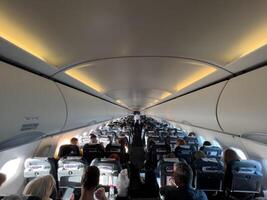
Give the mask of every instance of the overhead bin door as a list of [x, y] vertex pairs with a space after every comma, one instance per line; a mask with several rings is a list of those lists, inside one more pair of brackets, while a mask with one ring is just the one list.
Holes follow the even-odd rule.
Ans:
[[233, 133], [238, 134], [261, 132], [267, 132], [267, 67], [264, 67], [248, 73], [237, 77], [229, 81], [222, 94], [218, 106], [218, 118], [221, 125], [225, 132]]
[[56, 133], [62, 129], [66, 118], [66, 109], [63, 98], [54, 82], [41, 77], [23, 70], [2, 62], [0, 62], [0, 129], [0, 143], [9, 139], [16, 140], [17, 136], [24, 135], [25, 137], [31, 135], [28, 139], [33, 138], [38, 135]]
[[[66, 100], [68, 111], [68, 116], [65, 128], [63, 129], [66, 130], [73, 129], [102, 121], [112, 119], [114, 114], [113, 113], [119, 112], [120, 116], [126, 115], [127, 110], [126, 109], [122, 112], [122, 108], [114, 105], [101, 99], [95, 97], [63, 85], [59, 83], [58, 85], [64, 96]], [[110, 109], [112, 112], [111, 114], [109, 111]]]
[[171, 120], [191, 125], [207, 128], [215, 130], [220, 130], [219, 126], [216, 119], [216, 109], [217, 101], [222, 90], [226, 82], [220, 83], [198, 91], [181, 97], [165, 103], [159, 105], [147, 110], [146, 113], [149, 114]]

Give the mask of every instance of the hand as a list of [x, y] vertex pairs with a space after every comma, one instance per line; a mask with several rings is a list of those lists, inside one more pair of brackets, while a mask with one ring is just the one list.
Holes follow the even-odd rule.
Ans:
[[173, 177], [169, 178], [169, 180], [170, 186], [174, 186], [177, 187], [177, 186]]
[[75, 197], [73, 192], [70, 199], [71, 200], [75, 200]]
[[102, 186], [101, 188], [97, 189], [94, 194], [95, 194], [96, 199], [101, 200], [107, 200], [106, 196], [105, 195], [105, 190]]

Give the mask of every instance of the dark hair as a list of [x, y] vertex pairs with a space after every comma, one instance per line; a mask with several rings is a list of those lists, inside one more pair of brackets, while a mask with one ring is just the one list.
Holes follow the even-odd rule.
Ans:
[[77, 141], [79, 140], [75, 137], [71, 138], [70, 142], [73, 143], [79, 142]]
[[203, 146], [211, 146], [212, 145], [210, 141], [204, 141]]
[[91, 166], [87, 167], [84, 173], [82, 180], [82, 185], [84, 189], [89, 190], [93, 189], [97, 187], [99, 183], [100, 172], [98, 168], [99, 167], [94, 166]]
[[90, 134], [90, 139], [95, 138], [96, 138], [96, 135], [94, 134]]
[[175, 163], [176, 170], [174, 172], [174, 177], [176, 184], [179, 182], [181, 182], [186, 185], [191, 185], [192, 183], [193, 176], [193, 172], [191, 168], [187, 163], [183, 162], [177, 162], [179, 163]]

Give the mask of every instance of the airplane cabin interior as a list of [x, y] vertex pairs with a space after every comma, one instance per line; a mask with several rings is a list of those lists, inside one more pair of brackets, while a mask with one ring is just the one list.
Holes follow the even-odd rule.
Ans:
[[[0, 199], [71, 200], [143, 200], [157, 199], [176, 200], [258, 200], [267, 199], [267, 0], [178, 0], [174, 1], [146, 0], [107, 0], [0, 0]], [[49, 178], [51, 187], [45, 186]], [[94, 183], [93, 190], [87, 188]]]

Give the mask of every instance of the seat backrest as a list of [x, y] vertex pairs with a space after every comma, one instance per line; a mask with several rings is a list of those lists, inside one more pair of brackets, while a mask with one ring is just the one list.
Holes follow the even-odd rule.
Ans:
[[52, 170], [51, 164], [48, 158], [46, 157], [36, 157], [32, 158], [27, 158], [24, 163], [24, 177], [27, 178], [35, 178], [35, 177], [48, 175], [52, 173], [51, 168]]
[[197, 137], [187, 136], [183, 138], [185, 139], [183, 140], [185, 140], [187, 144], [192, 145], [196, 145], [198, 148], [199, 143]]
[[153, 147], [153, 149], [155, 152], [157, 156], [157, 161], [163, 158], [165, 154], [166, 155], [169, 154], [171, 152], [171, 148], [170, 145], [168, 145], [164, 143], [156, 143]]
[[182, 160], [184, 160], [189, 164], [191, 164], [192, 160], [193, 153], [197, 151], [196, 147], [193, 143], [193, 145], [178, 145], [180, 146], [176, 147], [175, 152], [176, 157]]
[[117, 154], [121, 157], [122, 152], [122, 148], [120, 144], [119, 144], [111, 143], [113, 144], [108, 144], [106, 147], [106, 157], [108, 157], [113, 154]]
[[77, 145], [67, 144], [65, 145], [63, 145], [60, 147], [58, 157], [60, 158], [70, 156], [80, 156], [80, 151], [78, 146]]
[[260, 163], [260, 162], [253, 160], [242, 160], [238, 161], [233, 161], [230, 165], [230, 170], [231, 170], [229, 174], [230, 176], [230, 181], [226, 186], [230, 192], [249, 193], [259, 193], [260, 191], [262, 178], [263, 176], [262, 171], [262, 167]]
[[158, 162], [158, 165], [157, 170], [160, 180], [160, 182], [158, 183], [160, 187], [167, 186], [165, 185], [170, 185], [170, 179], [173, 175], [173, 167], [174, 163], [179, 162], [179, 159], [177, 158], [164, 158], [164, 159]]
[[193, 166], [195, 174], [194, 181], [194, 186], [198, 189], [200, 189], [206, 191], [222, 191], [223, 189], [224, 169], [224, 167], [223, 162], [218, 159], [214, 158], [202, 158], [195, 161], [194, 160]]
[[96, 158], [100, 158], [104, 157], [105, 153], [103, 147], [102, 148], [100, 144], [88, 144], [88, 143], [83, 146], [83, 157], [82, 159], [88, 163], [89, 164], [90, 164], [92, 160]]
[[119, 174], [121, 170], [121, 166], [119, 162], [114, 159], [105, 158], [101, 158], [101, 159], [96, 158], [91, 162], [91, 166], [95, 166], [99, 168], [100, 172], [100, 184], [105, 186], [109, 186], [114, 185], [112, 186], [117, 186], [117, 179]]
[[63, 188], [70, 187], [77, 188], [81, 187], [81, 180], [84, 170], [85, 166], [80, 157], [74, 156], [76, 157], [67, 157], [61, 158], [58, 162], [58, 174], [59, 188]]
[[201, 150], [204, 152], [207, 157], [212, 158], [220, 158], [222, 154], [222, 149], [216, 146], [203, 146]]

